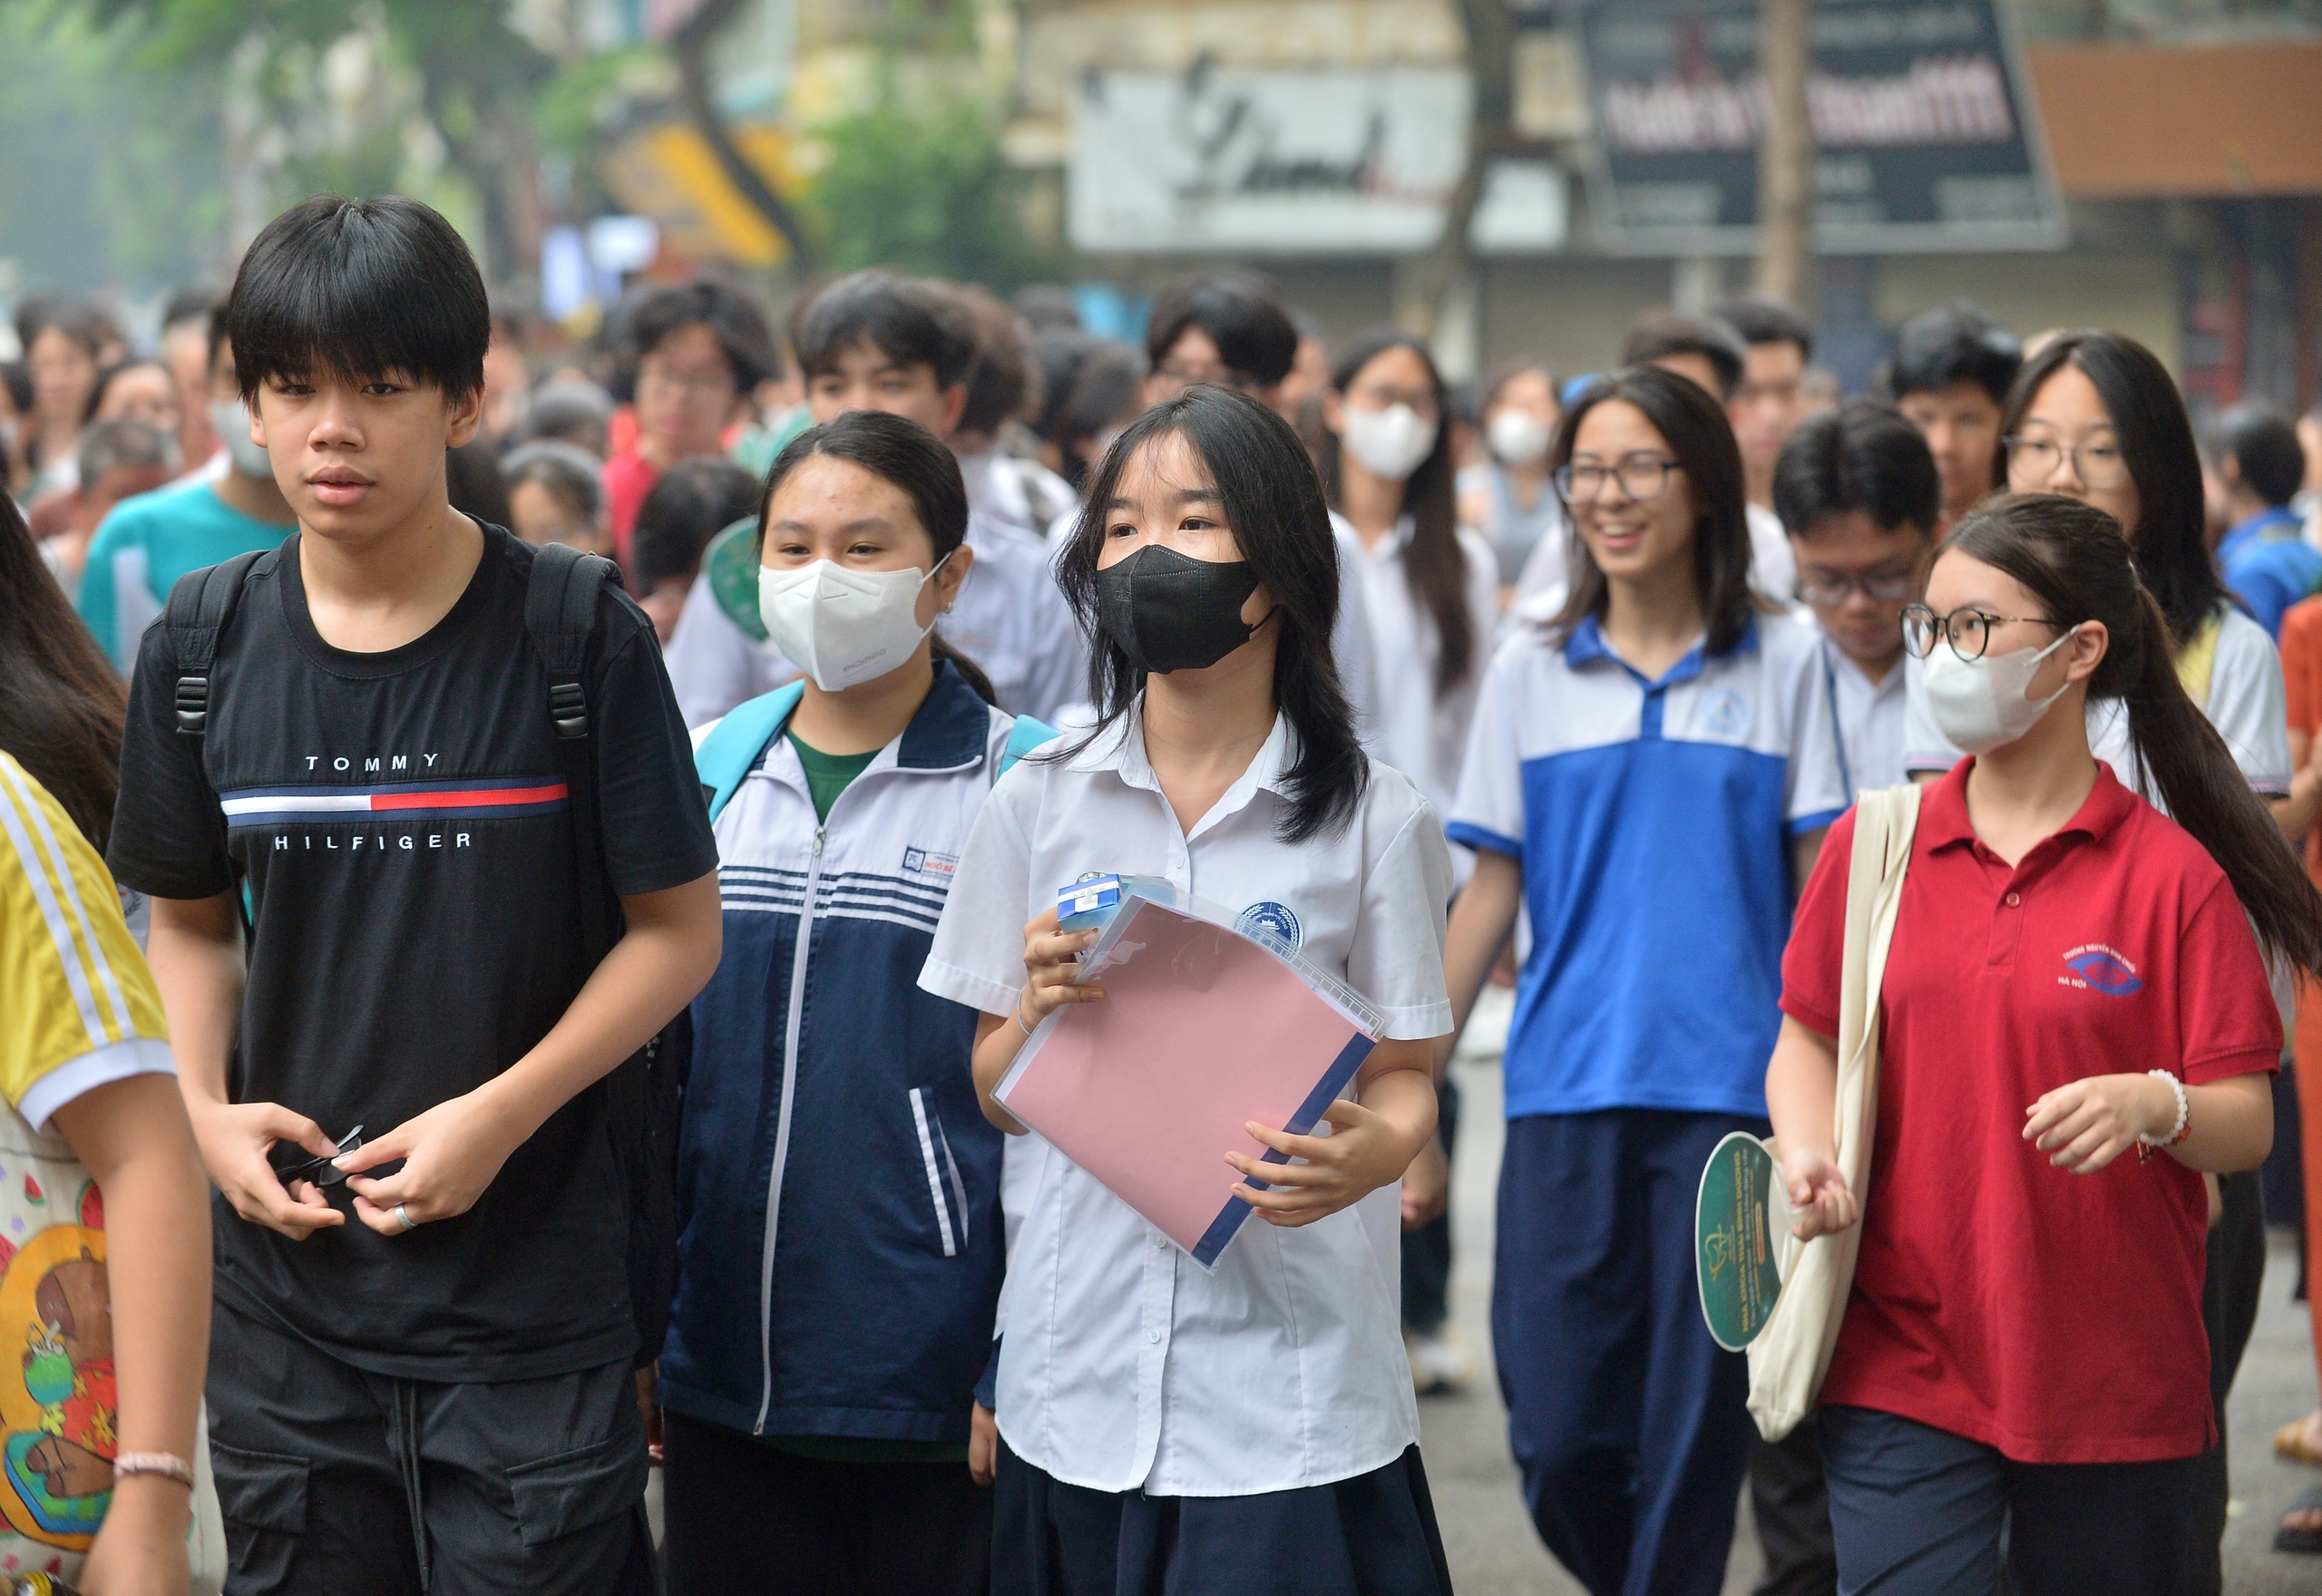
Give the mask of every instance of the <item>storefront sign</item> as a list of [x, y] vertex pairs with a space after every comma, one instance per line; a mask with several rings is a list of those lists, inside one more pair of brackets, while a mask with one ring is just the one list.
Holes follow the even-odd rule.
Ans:
[[[1286, 255], [1407, 253], [1435, 242], [1466, 160], [1470, 100], [1466, 74], [1451, 67], [1244, 72], [1202, 65], [1185, 73], [1129, 72], [1089, 73], [1075, 91], [1068, 219], [1074, 247], [1089, 252], [1220, 252]], [[1562, 175], [1544, 163], [1511, 163], [1494, 171], [1475, 222], [1477, 247], [1493, 251], [1541, 250], [1559, 246], [1566, 232]]]
[[[1815, 5], [1811, 13], [1809, 108], [1816, 142], [1816, 247], [1829, 254], [2055, 248], [2065, 241], [2062, 209], [2042, 146], [2034, 105], [2006, 22], [1992, 0], [1855, 0]], [[1605, 195], [1597, 223], [1608, 247], [1642, 253], [1751, 253], [1756, 247], [1758, 143], [1767, 110], [1757, 63], [1759, 8], [1748, 0], [1619, 0], [1591, 6], [1583, 25]]]

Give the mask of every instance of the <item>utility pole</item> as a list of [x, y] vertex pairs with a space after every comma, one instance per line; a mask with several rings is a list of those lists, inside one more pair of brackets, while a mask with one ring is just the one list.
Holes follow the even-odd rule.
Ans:
[[1761, 246], [1753, 289], [1761, 296], [1810, 309], [1811, 254], [1810, 231], [1814, 188], [1814, 142], [1807, 97], [1811, 0], [1760, 0], [1759, 67], [1765, 97], [1765, 120], [1759, 143], [1758, 209]]

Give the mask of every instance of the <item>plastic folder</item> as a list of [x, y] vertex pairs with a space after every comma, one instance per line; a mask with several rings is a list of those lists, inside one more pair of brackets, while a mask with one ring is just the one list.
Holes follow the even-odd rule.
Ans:
[[1232, 1149], [1277, 1163], [1287, 1159], [1252, 1139], [1244, 1127], [1251, 1120], [1306, 1135], [1351, 1081], [1383, 1030], [1383, 1019], [1368, 1002], [1262, 926], [1235, 926], [1230, 911], [1137, 878], [1127, 878], [1100, 940], [1085, 954], [1079, 981], [1101, 980], [1108, 995], [1102, 1003], [1062, 1008], [1041, 1023], [1000, 1084], [994, 1097], [1205, 1268], [1213, 1267], [1251, 1212], [1230, 1190], [1241, 1178], [1224, 1157]]

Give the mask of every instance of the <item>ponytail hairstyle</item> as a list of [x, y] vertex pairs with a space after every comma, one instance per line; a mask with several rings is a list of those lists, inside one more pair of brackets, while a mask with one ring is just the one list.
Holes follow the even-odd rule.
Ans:
[[[1410, 351], [1423, 365], [1433, 392], [1438, 419], [1434, 448], [1403, 483], [1402, 511], [1412, 518], [1414, 531], [1404, 558], [1405, 576], [1414, 597], [1432, 618], [1439, 641], [1432, 689], [1439, 699], [1474, 670], [1480, 650], [1466, 600], [1467, 568], [1458, 534], [1451, 405], [1446, 384], [1425, 345], [1408, 335], [1387, 330], [1364, 337], [1337, 364], [1330, 385], [1342, 399], [1365, 367], [1379, 356], [1397, 348]], [[1316, 457], [1327, 500], [1333, 509], [1342, 508], [1340, 438], [1326, 428], [1317, 428]]]
[[1240, 391], [1200, 384], [1143, 413], [1114, 443], [1097, 469], [1073, 535], [1059, 560], [1057, 578], [1090, 645], [1089, 693], [1101, 715], [1090, 735], [1054, 757], [1071, 758], [1095, 743], [1126, 714], [1145, 688], [1145, 676], [1098, 628], [1098, 566], [1108, 515], [1127, 465], [1140, 450], [1169, 435], [1179, 435], [1209, 471], [1240, 555], [1274, 599], [1277, 634], [1273, 695], [1296, 737], [1295, 759], [1284, 782], [1290, 803], [1276, 823], [1279, 839], [1293, 843], [1341, 830], [1351, 821], [1368, 784], [1370, 764], [1353, 729], [1353, 714], [1336, 671], [1331, 641], [1339, 605], [1340, 576], [1336, 540], [1313, 463], [1291, 425], [1268, 407]]
[[[1749, 631], [1756, 608], [1749, 587], [1751, 550], [1747, 521], [1745, 476], [1736, 440], [1722, 403], [1692, 380], [1654, 366], [1634, 365], [1595, 379], [1565, 408], [1549, 459], [1552, 473], [1569, 464], [1582, 422], [1597, 404], [1616, 400], [1636, 407], [1659, 433], [1681, 468], [1665, 491], [1688, 492], [1694, 514], [1693, 551], [1696, 589], [1706, 619], [1705, 654], [1714, 657], [1732, 650]], [[1548, 624], [1553, 635], [1564, 638], [1585, 618], [1603, 618], [1610, 598], [1607, 581], [1579, 532], [1577, 520], [1569, 516], [1573, 579], [1565, 608]]]
[[2182, 686], [2173, 664], [2171, 631], [2156, 597], [2141, 583], [2128, 541], [2112, 517], [2075, 498], [2049, 494], [2004, 494], [1966, 516], [1944, 546], [2009, 575], [2034, 595], [2048, 619], [2065, 627], [2093, 619], [2110, 632], [2109, 648], [2088, 684], [2089, 698], [2119, 700], [2127, 710], [2139, 790], [2158, 799], [2224, 870], [2268, 956], [2322, 973], [2322, 900], [2303, 865], [2239, 771], [2225, 742]]
[[[781, 451], [771, 466], [758, 505], [754, 550], [761, 561], [772, 501], [786, 477], [811, 456], [824, 455], [853, 463], [901, 491], [911, 503], [915, 519], [930, 539], [938, 563], [961, 546], [966, 536], [970, 511], [963, 482], [952, 452], [920, 423], [883, 411], [852, 411], [800, 433]], [[949, 662], [981, 699], [996, 706], [996, 693], [984, 671], [944, 638], [939, 628], [929, 635], [933, 658]]]
[[[2139, 525], [2127, 530], [2137, 569], [2167, 620], [2172, 648], [2182, 649], [2229, 598], [2206, 537], [2202, 475], [2195, 437], [2178, 388], [2161, 362], [2144, 345], [2117, 332], [2083, 331], [2058, 336], [2024, 364], [2007, 400], [2001, 426], [2002, 440], [2016, 435], [2045, 381], [2068, 364], [2087, 377], [2104, 406], [2139, 501]], [[1995, 490], [2009, 489], [2005, 443], [1994, 456]]]
[[0, 491], [0, 750], [13, 756], [54, 798], [91, 842], [102, 852], [106, 845], [118, 791], [118, 767], [125, 713], [123, 685], [44, 567], [18, 507]]

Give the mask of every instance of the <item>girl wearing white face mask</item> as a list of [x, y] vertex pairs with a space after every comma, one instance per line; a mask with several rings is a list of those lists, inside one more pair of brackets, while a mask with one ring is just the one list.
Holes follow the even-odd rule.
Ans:
[[1491, 461], [1460, 473], [1462, 521], [1482, 532], [1493, 549], [1504, 599], [1512, 595], [1527, 560], [1544, 538], [1561, 541], [1568, 533], [1561, 501], [1551, 488], [1548, 454], [1561, 412], [1555, 376], [1537, 363], [1519, 362], [1497, 372], [1485, 390], [1482, 406], [1484, 438]]
[[975, 1011], [914, 985], [971, 829], [999, 772], [1048, 730], [998, 711], [984, 675], [932, 630], [971, 572], [966, 491], [951, 453], [914, 421], [859, 410], [800, 435], [774, 462], [760, 517], [761, 609], [774, 645], [807, 674], [703, 729], [696, 752], [718, 844], [726, 933], [719, 970], [691, 1008], [694, 1049], [681, 1140], [679, 1288], [659, 1374], [665, 1419], [669, 1585], [678, 1593], [748, 1589], [780, 1566], [786, 1590], [914, 1592], [981, 1590], [990, 1531], [990, 1417], [972, 1398], [990, 1356], [1001, 1271], [1000, 1135], [981, 1115], [971, 1071]]
[[[1361, 340], [1342, 358], [1321, 400], [1320, 465], [1348, 577], [1360, 585], [1375, 671], [1372, 744], [1382, 760], [1407, 774], [1439, 812], [1449, 813], [1498, 618], [1498, 562], [1483, 536], [1458, 525], [1448, 398], [1443, 383], [1423, 345], [1391, 332]], [[1448, 1165], [1432, 1148], [1406, 1189], [1403, 1309], [1413, 1371], [1422, 1390], [1457, 1389], [1471, 1376], [1471, 1359], [1446, 1333], [1451, 1242], [1442, 1200]], [[1442, 1085], [1441, 1148], [1449, 1150], [1456, 1135], [1458, 1098], [1448, 1079]], [[1454, 868], [1464, 879], [1466, 860], [1459, 855]]]
[[[1837, 1171], [1832, 1147], [1850, 815], [1839, 822], [1803, 897], [1783, 968], [1783, 1022], [1766, 1089], [1800, 1237], [1864, 1228], [1819, 1415], [1841, 1589], [1910, 1592], [1996, 1588], [2003, 1521], [2019, 1590], [2173, 1592], [2200, 1589], [2217, 1557], [2199, 1482], [2214, 1431], [2203, 1296], [2208, 1204], [2200, 1174], [2254, 1169], [2271, 1144], [2270, 1080], [2282, 1039], [2261, 954], [2322, 966], [2322, 899], [2179, 677], [2163, 611], [2140, 582], [2117, 522], [2084, 501], [2024, 494], [1995, 501], [1963, 521], [1933, 567], [1925, 603], [1905, 612], [1910, 650], [1926, 659], [1927, 709], [1965, 758], [1924, 796], [1879, 995], [1880, 1064], [1868, 1207]], [[2129, 744], [2170, 815], [2134, 794], [2091, 749], [2091, 701], [2123, 709]]]

